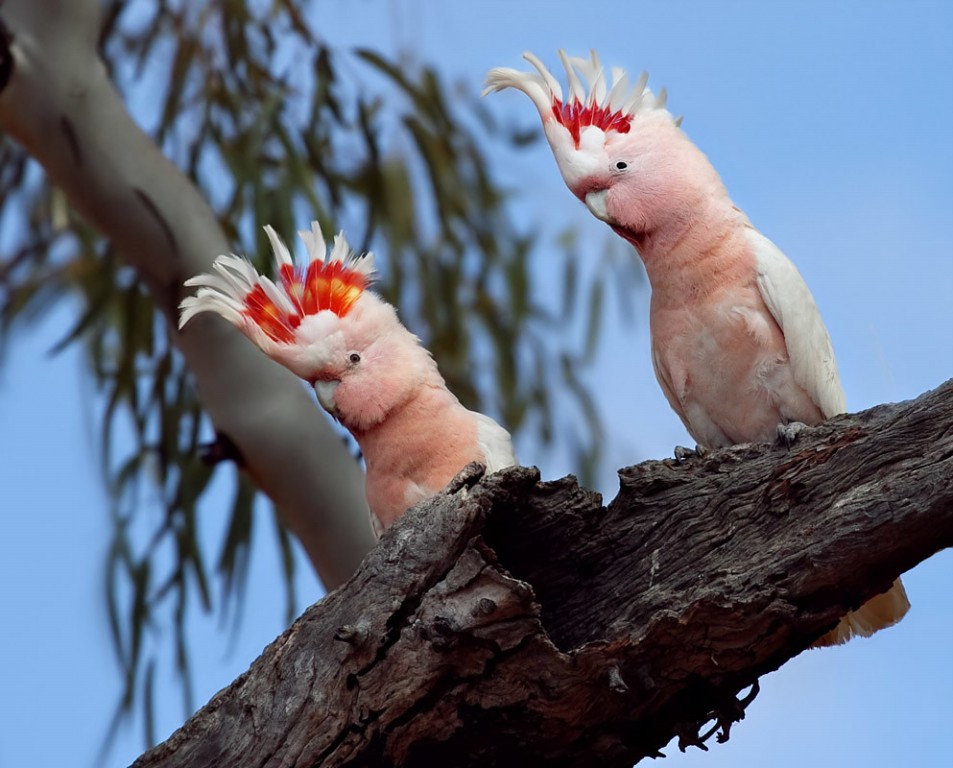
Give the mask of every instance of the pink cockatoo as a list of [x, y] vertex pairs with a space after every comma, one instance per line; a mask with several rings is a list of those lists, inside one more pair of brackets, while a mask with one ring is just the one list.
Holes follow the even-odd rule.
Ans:
[[[488, 72], [486, 93], [512, 87], [528, 95], [538, 110], [559, 170], [572, 193], [596, 216], [637, 249], [652, 286], [650, 320], [653, 366], [663, 393], [694, 439], [705, 449], [775, 439], [780, 425], [799, 423], [813, 425], [847, 409], [830, 338], [807, 285], [791, 261], [755, 227], [730, 198], [720, 178], [704, 154], [689, 139], [665, 105], [664, 89], [656, 97], [646, 86], [646, 73], [631, 87], [626, 73], [617, 67], [606, 73], [594, 51], [588, 59], [572, 58], [559, 51], [570, 84], [567, 98], [553, 74], [531, 53], [523, 54], [536, 70], [529, 73], [501, 67]], [[899, 579], [890, 588], [847, 615], [836, 628], [817, 641], [817, 645], [841, 644], [855, 635], [867, 636], [900, 620], [910, 606]]]
[[215, 312], [230, 321], [266, 354], [312, 385], [322, 406], [353, 434], [362, 451], [366, 469], [366, 490], [372, 525], [378, 536], [412, 505], [441, 491], [469, 462], [481, 462], [489, 473], [517, 463], [508, 432], [487, 416], [466, 409], [447, 388], [432, 356], [401, 323], [394, 308], [368, 289], [373, 273], [373, 253], [360, 256], [351, 251], [343, 233], [338, 234], [329, 253], [317, 221], [310, 231], [299, 232], [311, 258], [306, 270], [294, 266], [289, 250], [270, 226], [264, 227], [274, 251], [279, 282], [260, 275], [248, 260], [234, 255], [218, 256], [213, 272], [192, 277], [184, 285], [198, 287], [197, 293], [181, 302], [180, 328], [199, 312]]

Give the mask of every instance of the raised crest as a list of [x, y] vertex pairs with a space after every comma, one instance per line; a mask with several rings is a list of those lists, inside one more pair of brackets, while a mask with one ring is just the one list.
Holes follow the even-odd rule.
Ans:
[[569, 95], [564, 99], [562, 86], [550, 70], [533, 53], [525, 52], [522, 57], [534, 66], [535, 72], [523, 72], [510, 68], [497, 68], [488, 72], [484, 94], [510, 87], [523, 91], [533, 100], [544, 120], [552, 117], [569, 131], [578, 148], [581, 130], [587, 126], [595, 126], [606, 132], [628, 133], [633, 118], [639, 110], [664, 108], [666, 93], [662, 88], [657, 97], [646, 87], [648, 76], [644, 71], [635, 84], [630, 87], [627, 73], [620, 68], [612, 68], [607, 76], [596, 51], [591, 51], [588, 59], [569, 56], [561, 49], [559, 55], [567, 75]]
[[305, 316], [327, 311], [344, 318], [373, 279], [373, 253], [362, 255], [352, 252], [342, 232], [335, 236], [332, 249], [328, 250], [319, 225], [314, 222], [310, 231], [298, 232], [308, 249], [309, 261], [306, 268], [295, 264], [289, 250], [272, 227], [266, 225], [265, 230], [273, 249], [277, 269], [278, 283], [260, 274], [248, 260], [234, 255], [220, 255], [213, 264], [214, 273], [201, 274], [186, 281], [185, 285], [199, 287], [196, 295], [181, 302], [180, 329], [193, 316], [203, 311], [214, 311], [241, 328], [249, 320], [270, 340], [282, 344], [294, 343], [296, 330]]

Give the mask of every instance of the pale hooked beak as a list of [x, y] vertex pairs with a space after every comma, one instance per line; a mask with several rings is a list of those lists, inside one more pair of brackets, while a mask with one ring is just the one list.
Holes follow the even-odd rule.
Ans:
[[585, 203], [587, 207], [596, 218], [608, 223], [613, 223], [607, 211], [607, 203], [606, 198], [608, 189], [599, 190], [588, 192], [585, 197]]
[[329, 380], [325, 381], [319, 380], [314, 382], [314, 387], [318, 400], [323, 408], [333, 415], [336, 411], [336, 404], [334, 396], [337, 388], [340, 384], [340, 380]]

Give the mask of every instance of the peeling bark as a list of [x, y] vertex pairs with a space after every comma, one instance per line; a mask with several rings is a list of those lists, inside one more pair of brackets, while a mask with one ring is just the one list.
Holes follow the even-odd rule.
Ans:
[[134, 768], [229, 766], [627, 766], [657, 751], [676, 735], [684, 746], [701, 743], [700, 728], [713, 719], [721, 741], [757, 692], [757, 680], [806, 648], [847, 612], [889, 586], [895, 577], [953, 542], [953, 380], [916, 400], [844, 416], [802, 433], [793, 447], [745, 445], [712, 452], [703, 459], [652, 461], [620, 471], [620, 494], [607, 506], [571, 478], [542, 484], [533, 468], [511, 468], [482, 479], [472, 467], [445, 493], [414, 508], [387, 532], [350, 581], [312, 607], [230, 686], [219, 693], [180, 730], [136, 761]]
[[210, 208], [193, 184], [163, 156], [151, 139], [132, 121], [98, 57], [99, 9], [97, 0], [1, 0], [0, 5], [0, 129], [22, 144], [66, 195], [73, 207], [112, 241], [121, 255], [137, 272], [169, 324], [169, 332], [193, 374], [201, 400], [217, 429], [238, 446], [244, 465], [259, 486], [274, 501], [286, 524], [297, 535], [323, 582], [333, 588], [350, 576], [374, 541], [369, 523], [361, 470], [297, 378], [263, 355], [226, 321], [207, 315], [196, 319], [180, 334], [175, 327], [185, 278], [210, 270], [214, 257], [231, 250]]

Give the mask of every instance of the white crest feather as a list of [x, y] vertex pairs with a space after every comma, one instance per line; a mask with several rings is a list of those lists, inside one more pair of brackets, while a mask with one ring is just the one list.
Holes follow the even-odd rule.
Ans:
[[569, 61], [585, 80], [588, 88], [588, 95], [585, 99], [586, 104], [599, 104], [608, 103], [605, 98], [607, 90], [604, 73], [598, 55], [595, 50], [591, 50], [589, 59], [577, 57], [570, 57]]
[[524, 52], [523, 56], [524, 60], [530, 62], [537, 71], [541, 79], [543, 84], [549, 91], [551, 96], [555, 96], [557, 99], [562, 100], [563, 96], [561, 85], [555, 77], [545, 66], [540, 59], [530, 52]]
[[247, 259], [231, 254], [217, 256], [213, 263], [213, 273], [202, 273], [185, 281], [185, 287], [198, 287], [196, 294], [182, 300], [180, 307], [179, 330], [183, 328], [188, 321], [201, 312], [209, 311], [217, 313], [233, 324], [240, 325], [245, 296], [263, 279]]
[[324, 261], [327, 250], [326, 242], [323, 235], [319, 222], [315, 220], [312, 223], [310, 230], [299, 230], [298, 234], [305, 246], [309, 257], [309, 261]]
[[558, 54], [566, 71], [569, 85], [569, 98], [581, 104], [587, 103], [587, 93], [569, 58], [563, 49], [559, 49]]
[[268, 238], [272, 248], [276, 264], [279, 268], [283, 264], [292, 264], [292, 259], [289, 250], [283, 241], [273, 228], [269, 225], [265, 225], [264, 230]]

